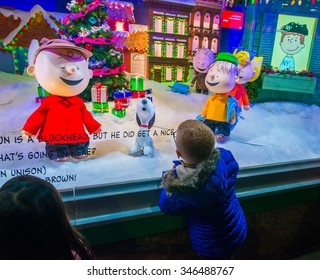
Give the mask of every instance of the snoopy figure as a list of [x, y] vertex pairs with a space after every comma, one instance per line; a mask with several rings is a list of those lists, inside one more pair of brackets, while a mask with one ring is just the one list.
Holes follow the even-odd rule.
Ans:
[[154, 152], [154, 148], [153, 139], [149, 135], [149, 130], [153, 125], [155, 121], [155, 114], [154, 107], [150, 99], [146, 98], [138, 100], [136, 111], [136, 120], [140, 128], [138, 132], [134, 147], [129, 148], [129, 155], [134, 156], [141, 156], [143, 155], [148, 156], [152, 156]]

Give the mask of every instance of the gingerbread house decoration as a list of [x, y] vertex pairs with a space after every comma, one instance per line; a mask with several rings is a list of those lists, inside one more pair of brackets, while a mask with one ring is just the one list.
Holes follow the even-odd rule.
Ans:
[[147, 77], [147, 64], [148, 42], [148, 36], [149, 38], [148, 30], [148, 26], [144, 25], [136, 24], [130, 24], [130, 30], [129, 35], [125, 38], [123, 46], [124, 46], [124, 59], [127, 71], [132, 74], [140, 76]]
[[3, 26], [10, 26], [10, 29], [1, 31], [0, 55], [0, 61], [3, 61], [0, 65], [0, 70], [6, 72], [18, 74], [22, 74], [28, 64], [28, 49], [33, 39], [40, 41], [43, 37], [50, 38], [59, 38], [59, 23], [55, 18], [54, 14], [46, 12], [41, 6], [36, 5], [28, 12], [2, 8], [0, 8], [0, 17], [3, 22]]

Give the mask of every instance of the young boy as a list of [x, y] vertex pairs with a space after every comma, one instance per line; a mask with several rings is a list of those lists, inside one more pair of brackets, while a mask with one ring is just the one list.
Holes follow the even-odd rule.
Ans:
[[230, 151], [220, 148], [215, 150], [214, 136], [210, 128], [201, 122], [194, 120], [186, 120], [179, 125], [176, 135], [176, 153], [180, 161], [174, 161], [174, 167], [164, 173], [162, 183], [163, 188], [160, 196], [159, 203], [160, 210], [166, 214], [173, 215], [181, 214], [186, 216], [193, 248], [201, 258], [208, 259], [231, 259], [233, 255], [234, 250], [243, 243], [246, 237], [247, 230], [246, 219], [235, 193], [234, 186], [239, 168], [238, 164], [234, 158]]

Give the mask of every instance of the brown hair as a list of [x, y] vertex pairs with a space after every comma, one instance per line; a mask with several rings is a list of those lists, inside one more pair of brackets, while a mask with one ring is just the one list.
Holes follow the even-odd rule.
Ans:
[[210, 128], [203, 123], [197, 120], [186, 120], [180, 124], [177, 130], [176, 141], [176, 145], [177, 149], [181, 154], [184, 160], [191, 164], [197, 164], [202, 161], [208, 158], [212, 153], [214, 149], [215, 144], [214, 137], [213, 133]]
[[301, 36], [300, 37], [300, 43], [303, 44], [304, 44], [304, 41], [305, 35], [299, 33], [293, 32], [282, 32], [281, 38], [281, 42], [283, 42], [284, 38], [286, 35], [292, 35], [290, 34], [295, 35]]

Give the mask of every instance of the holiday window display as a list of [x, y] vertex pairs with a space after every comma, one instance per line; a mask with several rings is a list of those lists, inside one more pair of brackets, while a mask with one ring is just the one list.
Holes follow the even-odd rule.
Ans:
[[22, 135], [25, 139], [35, 135], [39, 141], [46, 143], [46, 152], [49, 158], [54, 161], [61, 162], [69, 161], [72, 158], [77, 160], [84, 159], [88, 156], [89, 139], [86, 130], [91, 134], [101, 131], [101, 124], [94, 119], [87, 109], [82, 99], [77, 97], [87, 86], [92, 75], [92, 71], [88, 67], [88, 59], [92, 53], [69, 42], [59, 39], [50, 40], [43, 38], [40, 43], [40, 48], [36, 51], [34, 61], [29, 61], [30, 65], [27, 69], [29, 75], [35, 76], [40, 86], [52, 94], [44, 99], [39, 108], [34, 111], [23, 126]]
[[62, 21], [61, 36], [66, 39], [71, 40], [77, 45], [90, 51], [94, 54], [89, 60], [89, 67], [93, 72], [93, 77], [90, 82], [89, 85], [81, 95], [85, 100], [91, 100], [91, 87], [100, 82], [103, 86], [107, 86], [109, 95], [110, 98], [112, 93], [118, 88], [128, 88], [128, 82], [126, 79], [124, 71], [125, 67], [123, 60], [123, 55], [117, 48], [115, 44], [117, 40], [117, 36], [115, 36], [108, 23], [108, 9], [104, 0], [85, 1], [71, 1], [66, 7], [71, 11]]
[[197, 118], [198, 120], [202, 121], [211, 128], [217, 141], [224, 142], [230, 134], [230, 131], [235, 127], [237, 120], [236, 108], [238, 103], [236, 99], [233, 97], [231, 92], [235, 89], [236, 84], [239, 80], [238, 73], [238, 58], [231, 54], [224, 52], [220, 52], [217, 56], [215, 61], [209, 69], [205, 81], [207, 88], [214, 93], [208, 98], [204, 107], [201, 113]]
[[[128, 155], [128, 148], [132, 147], [139, 131], [138, 127], [134, 118], [136, 104], [140, 99], [131, 99], [125, 115], [122, 119], [111, 114], [111, 109], [115, 106], [109, 97], [109, 114], [98, 114], [93, 116], [104, 126], [105, 130], [100, 133], [91, 135], [89, 153], [95, 159], [79, 162], [73, 161], [57, 164], [48, 160], [44, 147], [45, 143], [40, 143], [34, 138], [20, 141], [20, 129], [27, 118], [39, 105], [34, 103], [34, 98], [37, 93], [37, 82], [27, 77], [13, 75], [9, 77], [5, 76], [0, 72], [1, 93], [7, 92], [5, 98], [0, 97], [2, 123], [0, 124], [1, 130], [0, 140], [1, 148], [0, 160], [2, 177], [3, 181], [18, 172], [34, 172], [37, 167], [39, 177], [51, 179], [59, 189], [82, 186], [90, 186], [136, 180], [147, 180], [151, 178], [157, 178], [167, 167], [164, 162], [169, 162], [174, 151], [172, 148], [174, 141], [172, 134], [178, 123], [193, 116], [195, 111], [200, 113], [208, 96], [193, 93], [183, 96], [167, 91], [167, 86], [144, 79], [147, 88], [152, 88], [154, 97], [157, 101], [157, 126], [153, 126], [149, 131], [156, 147], [153, 157], [144, 156], [137, 158]], [[279, 104], [283, 114], [290, 110], [298, 113], [289, 116], [297, 127], [288, 123], [284, 125], [282, 114], [280, 119], [271, 112], [279, 112], [279, 105], [274, 102], [274, 104], [257, 104], [248, 112], [242, 113], [245, 120], [238, 123], [236, 129], [232, 131], [232, 137], [222, 145], [235, 151], [242, 167], [258, 164], [273, 163], [279, 161], [298, 160], [306, 157], [293, 152], [287, 157], [281, 151], [281, 138], [271, 142], [276, 152], [272, 148], [266, 157], [263, 146], [270, 148], [270, 139], [273, 135], [272, 130], [266, 128], [267, 123], [261, 127], [261, 122], [256, 126], [257, 121], [262, 116], [267, 121], [272, 118], [273, 127], [281, 127], [284, 136], [293, 129], [303, 136], [309, 133], [298, 127], [299, 115], [307, 117], [308, 122], [314, 119], [308, 117], [319, 112], [317, 107], [301, 106], [297, 104]], [[305, 144], [307, 150], [306, 154], [315, 155], [315, 145]], [[182, 84], [178, 83], [174, 87], [181, 92]], [[119, 176], [119, 166], [127, 171]], [[296, 144], [292, 145], [288, 148], [298, 150]], [[133, 70], [134, 75], [142, 75], [144, 74]], [[85, 103], [90, 111], [91, 111], [91, 103]], [[10, 86], [15, 81], [19, 81], [18, 85]], [[90, 170], [90, 176], [88, 176], [84, 170]], [[8, 83], [8, 89], [1, 85]], [[265, 136], [268, 140], [261, 139], [261, 135]], [[247, 155], [254, 154], [254, 158]], [[18, 110], [19, 114], [13, 115]], [[12, 131], [18, 127], [18, 131]]]

